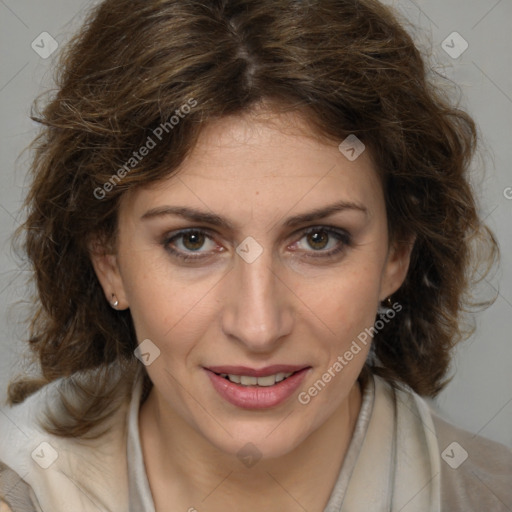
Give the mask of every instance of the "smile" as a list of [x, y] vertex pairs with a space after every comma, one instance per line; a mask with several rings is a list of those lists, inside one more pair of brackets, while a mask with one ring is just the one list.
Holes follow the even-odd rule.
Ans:
[[212, 386], [221, 398], [231, 404], [244, 409], [265, 409], [279, 405], [286, 401], [298, 390], [311, 367], [283, 365], [276, 365], [259, 370], [243, 367], [216, 367], [204, 368]]
[[294, 373], [285, 373], [281, 372], [276, 374], [263, 377], [258, 377], [242, 375], [230, 374], [220, 374], [221, 377], [225, 378], [234, 383], [239, 384], [243, 386], [254, 386], [267, 387], [272, 386], [290, 377]]

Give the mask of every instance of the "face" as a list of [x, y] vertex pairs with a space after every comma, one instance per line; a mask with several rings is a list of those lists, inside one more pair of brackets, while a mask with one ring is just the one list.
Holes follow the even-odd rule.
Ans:
[[353, 343], [364, 330], [374, 325], [378, 303], [398, 289], [406, 275], [409, 252], [394, 250], [388, 243], [383, 190], [367, 150], [350, 162], [333, 143], [323, 142], [309, 134], [307, 126], [297, 114], [273, 115], [269, 112], [221, 119], [204, 129], [195, 149], [172, 177], [124, 196], [119, 213], [119, 232], [116, 255], [93, 256], [96, 271], [108, 298], [115, 292], [121, 309], [130, 308], [139, 342], [150, 339], [150, 354], [161, 353], [147, 368], [160, 404], [185, 426], [225, 454], [235, 454], [248, 442], [255, 444], [264, 456], [275, 457], [290, 452], [343, 408], [365, 361], [370, 344]]

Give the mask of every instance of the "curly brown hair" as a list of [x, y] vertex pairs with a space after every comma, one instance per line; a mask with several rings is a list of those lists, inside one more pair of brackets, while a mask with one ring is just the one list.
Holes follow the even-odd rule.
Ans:
[[[118, 203], [125, 192], [171, 176], [194, 146], [205, 124], [220, 117], [242, 113], [267, 100], [276, 108], [303, 113], [315, 133], [338, 143], [353, 133], [368, 147], [384, 186], [390, 241], [400, 243], [416, 237], [406, 280], [393, 297], [404, 309], [375, 335], [373, 372], [406, 384], [421, 395], [434, 396], [445, 386], [452, 346], [473, 331], [462, 326], [461, 313], [490, 302], [475, 303], [469, 291], [479, 274], [484, 276], [500, 256], [495, 237], [479, 218], [467, 171], [477, 142], [475, 124], [467, 114], [449, 103], [441, 87], [435, 84], [422, 56], [397, 14], [374, 0], [105, 0], [92, 10], [86, 22], [61, 54], [56, 76], [57, 92], [33, 118], [44, 126], [35, 142], [31, 188], [26, 201], [27, 218], [21, 232], [37, 287], [28, 343], [41, 366], [41, 379], [20, 378], [9, 386], [10, 404], [22, 402], [31, 392], [63, 376], [85, 400], [80, 408], [62, 399], [67, 421], [52, 419], [45, 428], [60, 436], [85, 436], [112, 412], [113, 398], [119, 385], [131, 382], [140, 365], [133, 354], [137, 341], [129, 310], [116, 312], [107, 303], [90, 260], [91, 241], [99, 238], [107, 251], [115, 245]], [[150, 152], [110, 187], [104, 186], [151, 134], [193, 98], [196, 105]], [[87, 370], [95, 370], [93, 380], [75, 378]], [[122, 368], [112, 385], [112, 364]]]

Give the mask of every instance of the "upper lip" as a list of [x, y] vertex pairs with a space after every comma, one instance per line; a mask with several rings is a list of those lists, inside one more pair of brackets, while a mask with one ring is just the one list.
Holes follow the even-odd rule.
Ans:
[[263, 377], [280, 373], [293, 373], [309, 367], [306, 365], [291, 365], [277, 364], [258, 369], [242, 366], [213, 366], [205, 367], [206, 369], [218, 374], [226, 374], [259, 377]]

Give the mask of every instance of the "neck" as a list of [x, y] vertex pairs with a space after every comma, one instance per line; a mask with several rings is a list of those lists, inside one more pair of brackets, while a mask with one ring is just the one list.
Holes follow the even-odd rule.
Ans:
[[211, 511], [224, 510], [237, 504], [251, 503], [254, 510], [265, 510], [271, 502], [272, 508], [280, 511], [297, 510], [297, 503], [310, 512], [324, 510], [342, 465], [355, 425], [361, 405], [361, 392], [357, 381], [346, 399], [329, 419], [291, 451], [280, 457], [259, 460], [254, 466], [244, 467], [237, 458], [220, 451], [172, 410], [153, 387], [139, 414], [140, 434], [146, 469], [157, 511], [166, 509], [170, 499], [186, 506], [183, 510], [195, 509], [190, 505], [195, 503], [199, 511], [204, 504]]

